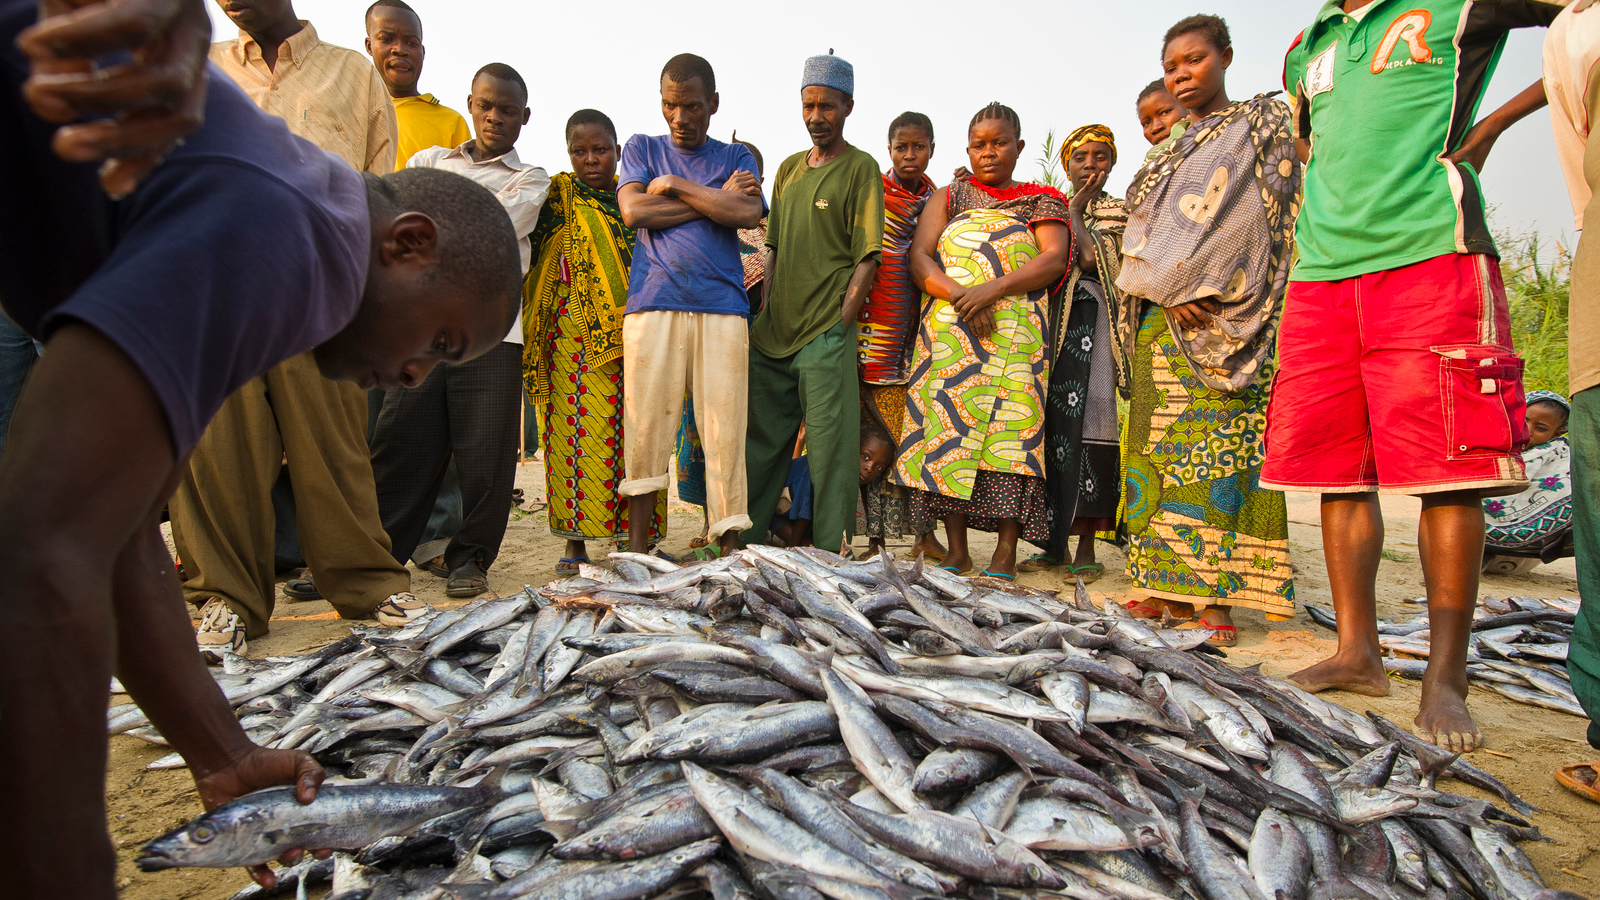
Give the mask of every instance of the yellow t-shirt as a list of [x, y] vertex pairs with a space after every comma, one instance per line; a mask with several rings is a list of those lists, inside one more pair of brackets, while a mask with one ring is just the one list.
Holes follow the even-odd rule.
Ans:
[[412, 97], [392, 98], [399, 131], [396, 171], [404, 169], [410, 158], [418, 151], [437, 146], [455, 148], [471, 139], [472, 135], [464, 118], [454, 110], [442, 105], [431, 93]]

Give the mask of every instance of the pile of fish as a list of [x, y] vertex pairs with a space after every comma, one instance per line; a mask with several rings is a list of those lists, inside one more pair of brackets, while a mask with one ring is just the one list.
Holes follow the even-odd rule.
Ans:
[[[1018, 585], [879, 557], [860, 563], [822, 552], [757, 547], [689, 566], [629, 553], [543, 588], [436, 613], [401, 630], [360, 632], [305, 657], [227, 662], [216, 677], [248, 732], [264, 746], [305, 748], [334, 773], [312, 805], [297, 804], [289, 787], [262, 791], [232, 801], [147, 844], [137, 862], [144, 868], [260, 864], [297, 845], [349, 851], [280, 870], [280, 891], [331, 878], [331, 897], [586, 900], [710, 897], [720, 900], [858, 900], [1074, 898], [1296, 900], [1300, 898], [1554, 898], [1516, 842], [1538, 838], [1529, 806], [1490, 775], [1370, 713], [1366, 718], [1277, 680], [1230, 666], [1205, 641], [1211, 632], [1134, 619], [1113, 601], [1096, 608], [1080, 583], [1069, 601]], [[159, 741], [132, 705], [111, 709], [112, 730]], [[1444, 791], [1441, 775], [1490, 791], [1496, 803]]]
[[[1579, 603], [1576, 599], [1511, 598], [1501, 599], [1485, 597], [1475, 612], [1468, 658], [1468, 675], [1483, 686], [1516, 701], [1587, 718], [1573, 691], [1565, 664]], [[1413, 618], [1379, 623], [1379, 644], [1385, 652], [1384, 669], [1404, 678], [1421, 679], [1431, 648], [1428, 618], [1425, 612]], [[1334, 617], [1325, 610], [1307, 605], [1308, 612], [1316, 623], [1337, 631]]]

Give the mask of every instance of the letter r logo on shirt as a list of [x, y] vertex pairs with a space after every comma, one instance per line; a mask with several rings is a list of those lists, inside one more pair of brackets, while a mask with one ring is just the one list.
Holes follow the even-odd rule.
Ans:
[[1431, 24], [1431, 12], [1424, 9], [1417, 9], [1403, 13], [1390, 25], [1373, 58], [1371, 65], [1372, 73], [1379, 74], [1389, 67], [1392, 54], [1402, 40], [1408, 45], [1410, 60], [1416, 64], [1431, 60], [1433, 55], [1425, 40], [1425, 34]]

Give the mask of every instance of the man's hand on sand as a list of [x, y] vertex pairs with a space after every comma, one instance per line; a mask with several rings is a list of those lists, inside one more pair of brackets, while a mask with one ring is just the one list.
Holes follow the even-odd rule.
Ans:
[[[106, 162], [101, 171], [101, 186], [113, 197], [127, 196], [181, 139], [195, 132], [203, 122], [207, 56], [212, 30], [202, 0], [40, 0], [40, 22], [23, 32], [17, 43], [30, 60], [32, 70], [23, 92], [32, 109], [46, 121], [59, 124], [52, 146], [60, 157], [72, 162]], [[132, 63], [104, 68], [95, 66], [96, 57], [120, 51], [131, 52]], [[79, 122], [90, 115], [112, 118]]]
[[[293, 783], [296, 789], [296, 799], [303, 804], [310, 804], [327, 774], [310, 755], [302, 751], [269, 749], [251, 745], [247, 749], [215, 770], [205, 774], [196, 773], [196, 789], [205, 807], [209, 810], [228, 801], [260, 789]], [[248, 873], [261, 886], [269, 888], [276, 884], [276, 875], [265, 865], [246, 867]], [[278, 860], [285, 865], [292, 865], [304, 855], [304, 849], [293, 849]], [[316, 851], [315, 855], [325, 859], [332, 851]]]

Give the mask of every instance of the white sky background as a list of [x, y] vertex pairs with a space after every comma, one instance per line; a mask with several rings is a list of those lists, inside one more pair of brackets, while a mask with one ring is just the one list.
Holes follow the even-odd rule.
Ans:
[[[1134, 112], [1134, 97], [1159, 71], [1160, 40], [1167, 27], [1186, 15], [1202, 11], [1224, 16], [1233, 36], [1236, 57], [1227, 79], [1230, 98], [1281, 89], [1281, 67], [1289, 43], [1319, 9], [1317, 0], [1048, 0], [1038, 3], [859, 0], [737, 6], [693, 0], [564, 4], [523, 0], [408, 0], [422, 17], [427, 55], [420, 87], [463, 113], [472, 74], [486, 62], [508, 62], [529, 81], [532, 118], [516, 146], [523, 160], [555, 172], [569, 170], [562, 128], [572, 111], [591, 106], [610, 115], [624, 140], [633, 133], [665, 133], [656, 86], [661, 66], [676, 52], [697, 52], [713, 64], [722, 101], [711, 134], [726, 141], [734, 128], [762, 151], [769, 176], [785, 156], [809, 146], [798, 103], [803, 60], [832, 48], [855, 66], [856, 106], [844, 132], [848, 141], [873, 153], [887, 169], [886, 128], [894, 116], [909, 108], [930, 115], [938, 145], [929, 173], [942, 185], [955, 166], [965, 164], [965, 128], [973, 112], [995, 99], [1019, 112], [1027, 145], [1018, 178], [1038, 177], [1036, 158], [1048, 128], [1061, 133], [1097, 121], [1116, 132], [1121, 158], [1107, 189], [1122, 194], [1147, 149]], [[1489, 159], [1483, 179], [1496, 230], [1517, 234], [1535, 229], [1571, 248], [1574, 217], [1552, 144], [1548, 112], [1542, 109], [1504, 134]], [[1514, 31], [1479, 114], [1483, 115], [1539, 78], [1543, 28]], [[362, 50], [364, 0], [296, 0], [295, 9], [326, 41]], [[210, 7], [219, 40], [237, 33], [218, 7]]]

